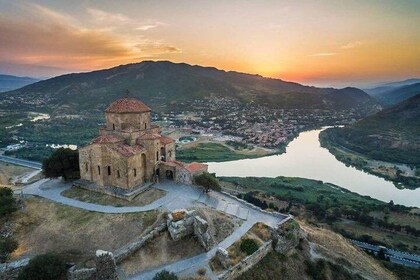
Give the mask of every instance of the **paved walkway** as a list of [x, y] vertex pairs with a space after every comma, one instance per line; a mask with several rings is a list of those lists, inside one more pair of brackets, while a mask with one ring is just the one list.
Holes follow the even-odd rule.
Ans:
[[208, 252], [200, 254], [196, 256], [146, 271], [127, 277], [121, 273], [121, 278], [133, 280], [139, 279], [144, 280], [152, 279], [155, 274], [163, 269], [182, 275], [195, 275], [198, 268], [206, 268], [208, 271], [207, 276], [214, 280], [216, 276], [211, 271], [208, 266], [208, 262], [214, 255], [218, 247], [227, 248], [242, 237], [255, 223], [262, 222], [270, 226], [276, 227], [290, 218], [286, 215], [276, 215], [262, 211], [225, 194], [216, 192], [204, 193], [198, 188], [188, 185], [166, 182], [155, 185], [152, 187], [165, 191], [166, 195], [150, 204], [143, 206], [136, 206], [118, 207], [94, 204], [80, 201], [62, 196], [61, 193], [65, 190], [71, 187], [71, 183], [64, 183], [59, 180], [43, 179], [24, 188], [23, 193], [27, 195], [34, 195], [46, 198], [62, 204], [91, 211], [106, 213], [127, 213], [142, 212], [157, 209], [172, 211], [177, 209], [188, 208], [205, 205], [230, 215], [236, 216], [244, 221], [233, 233]]

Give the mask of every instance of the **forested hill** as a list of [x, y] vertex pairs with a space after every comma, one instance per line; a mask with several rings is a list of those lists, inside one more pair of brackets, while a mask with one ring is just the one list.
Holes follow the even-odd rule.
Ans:
[[182, 63], [144, 61], [140, 63], [119, 66], [113, 68], [85, 73], [69, 74], [60, 76], [43, 81], [3, 94], [0, 109], [30, 109], [35, 105], [42, 109], [53, 110], [64, 106], [69, 111], [90, 110], [96, 109], [102, 110], [115, 99], [123, 96], [126, 89], [130, 90], [132, 96], [139, 98], [156, 110], [172, 109], [186, 100], [201, 99], [212, 96], [231, 97], [246, 102], [252, 101], [258, 104], [279, 108], [308, 108], [331, 109], [366, 108], [370, 109], [377, 105], [376, 101], [362, 90], [355, 88], [348, 88], [340, 89], [312, 87], [276, 79], [265, 78], [258, 75], [253, 75], [235, 72], [228, 72], [209, 67], [194, 66]]
[[420, 80], [412, 80], [413, 82], [418, 81], [415, 83], [406, 85], [394, 86], [393, 87], [389, 86], [379, 87], [368, 91], [372, 96], [376, 98], [385, 105], [391, 106], [401, 102], [416, 95], [420, 94]]
[[326, 131], [326, 135], [337, 144], [344, 146], [358, 152], [369, 155], [373, 158], [387, 161], [413, 164], [420, 167], [420, 95], [417, 95], [405, 101], [366, 118], [349, 127], [330, 129]]

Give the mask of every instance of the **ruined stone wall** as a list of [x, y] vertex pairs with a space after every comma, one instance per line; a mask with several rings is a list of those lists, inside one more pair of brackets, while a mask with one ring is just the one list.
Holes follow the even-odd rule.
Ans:
[[156, 237], [159, 233], [163, 231], [167, 228], [166, 221], [164, 221], [158, 225], [149, 232], [141, 237], [140, 239], [133, 242], [121, 248], [116, 252], [115, 253], [115, 259], [116, 263], [119, 263], [130, 256], [142, 247], [149, 241]]
[[0, 265], [0, 279], [3, 280], [13, 280], [17, 279], [19, 272], [28, 264], [30, 259], [28, 258], [26, 259], [25, 259], [9, 263], [1, 264]]
[[237, 264], [234, 266], [225, 271], [221, 274], [217, 276], [219, 278], [217, 279], [226, 280], [231, 280], [236, 278], [254, 266], [272, 250], [272, 242], [271, 240], [267, 242], [266, 242], [256, 251], [253, 254], [246, 257]]
[[214, 241], [208, 230], [208, 224], [206, 220], [197, 215], [194, 215], [194, 210], [189, 211], [184, 209], [180, 209], [168, 214], [167, 227], [172, 239], [176, 241], [181, 239], [186, 236], [192, 235], [196, 236], [198, 240], [202, 246], [206, 251], [210, 250], [214, 244]]
[[97, 250], [95, 259], [96, 271], [96, 280], [117, 280], [119, 279], [117, 271], [117, 268], [115, 260], [114, 255], [110, 252], [99, 250]]
[[68, 271], [67, 276], [67, 280], [95, 280], [96, 278], [96, 268], [83, 268], [79, 269], [75, 267], [77, 266], [72, 266]]

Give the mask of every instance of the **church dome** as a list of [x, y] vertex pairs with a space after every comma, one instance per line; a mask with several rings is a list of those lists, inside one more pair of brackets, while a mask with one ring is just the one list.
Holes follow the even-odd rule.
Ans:
[[151, 110], [150, 108], [141, 101], [137, 99], [129, 97], [125, 97], [117, 100], [112, 103], [111, 104], [105, 111], [107, 113], [135, 113], [150, 112]]

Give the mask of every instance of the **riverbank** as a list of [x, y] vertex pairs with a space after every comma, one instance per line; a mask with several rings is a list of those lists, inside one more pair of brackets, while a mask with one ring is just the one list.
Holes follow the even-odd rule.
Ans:
[[412, 189], [420, 188], [420, 177], [415, 175], [420, 171], [407, 165], [399, 163], [393, 163], [371, 159], [366, 155], [361, 154], [339, 144], [334, 141], [334, 137], [332, 135], [333, 130], [327, 129], [320, 133], [319, 138], [321, 146], [327, 149], [338, 160], [347, 165], [352, 166], [360, 170], [364, 171], [392, 182], [396, 187], [401, 189], [405, 188]]
[[280, 177], [274, 178], [265, 178], [249, 177], [245, 178], [235, 177], [220, 177], [224, 190], [263, 208], [276, 210], [285, 213], [290, 213], [301, 222], [334, 231], [347, 238], [384, 246], [403, 251], [419, 254], [420, 250], [418, 243], [420, 235], [420, 219], [419, 208], [396, 205], [391, 202], [387, 203], [349, 191], [343, 188], [320, 181], [301, 178]]
[[190, 145], [185, 145], [181, 148], [177, 150], [177, 159], [182, 161], [189, 162], [206, 162], [210, 161], [215, 162], [221, 162], [244, 159], [253, 158], [258, 158], [271, 155], [280, 154], [285, 152], [285, 146], [277, 150], [263, 148], [257, 147], [240, 149], [242, 148], [235, 148], [228, 145], [216, 142], [208, 142], [204, 142], [194, 143]]

